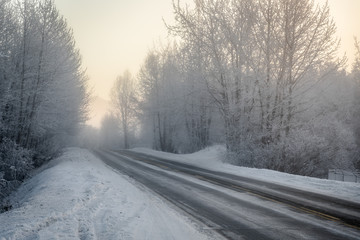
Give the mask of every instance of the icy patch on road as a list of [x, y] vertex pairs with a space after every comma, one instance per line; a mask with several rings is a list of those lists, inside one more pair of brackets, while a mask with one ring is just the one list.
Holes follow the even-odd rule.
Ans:
[[133, 180], [119, 174], [108, 167], [87, 150], [73, 148], [68, 150], [59, 158], [52, 161], [48, 167], [32, 178], [24, 183], [16, 193], [12, 195], [11, 200], [14, 209], [0, 215], [0, 240], [11, 239], [153, 239], [208, 239], [208, 237], [193, 226], [189, 219], [172, 209], [158, 197], [142, 187], [135, 184]]
[[356, 202], [360, 202], [360, 183], [342, 182], [337, 181], [289, 174], [271, 170], [242, 167], [237, 166], [225, 163], [223, 161], [225, 157], [226, 147], [217, 145], [192, 154], [174, 154], [161, 152], [145, 148], [134, 148], [133, 151], [150, 155], [161, 158], [184, 163], [210, 170], [222, 172], [264, 181], [283, 185], [295, 188], [322, 194]]

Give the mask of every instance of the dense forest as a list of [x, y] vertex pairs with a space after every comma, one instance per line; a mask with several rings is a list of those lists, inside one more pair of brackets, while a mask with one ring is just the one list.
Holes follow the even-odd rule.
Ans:
[[139, 72], [133, 76], [128, 72], [118, 77], [112, 91], [113, 113], [105, 117], [100, 132], [104, 145], [110, 147], [148, 146], [158, 150], [177, 153], [187, 153], [197, 151], [213, 144], [225, 144], [227, 149], [227, 161], [242, 166], [264, 168], [302, 175], [325, 177], [329, 168], [354, 170], [360, 168], [360, 54], [359, 43], [354, 39], [357, 60], [349, 67], [346, 56], [342, 57], [338, 50], [342, 40], [336, 37], [336, 27], [327, 4], [319, 6], [311, 0], [196, 0], [189, 6], [173, 0], [174, 24], [165, 24], [169, 31], [169, 41], [158, 45], [148, 52]]
[[0, 0], [0, 199], [5, 196], [23, 180], [31, 169], [40, 165], [56, 154], [60, 149], [73, 141], [79, 126], [85, 120], [89, 95], [87, 88], [87, 80], [81, 65], [81, 58], [79, 52], [76, 48], [73, 35], [65, 20], [56, 8], [52, 0], [34, 0], [20, 1]]

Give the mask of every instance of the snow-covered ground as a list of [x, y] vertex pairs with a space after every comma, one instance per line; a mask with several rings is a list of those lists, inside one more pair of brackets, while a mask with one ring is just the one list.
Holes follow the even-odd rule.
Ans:
[[36, 175], [24, 183], [16, 193], [11, 196], [11, 201], [13, 209], [0, 215], [0, 240], [21, 239], [158, 239], [207, 239], [211, 238], [196, 223], [179, 213], [150, 191], [135, 183], [135, 181], [116, 172], [108, 167], [87, 150], [72, 148], [66, 151], [60, 158], [52, 161]]
[[236, 166], [224, 163], [223, 161], [225, 154], [225, 147], [217, 145], [192, 154], [173, 154], [156, 151], [146, 148], [134, 148], [132, 151], [143, 153], [158, 157], [188, 164], [215, 171], [224, 172], [246, 177], [256, 179], [262, 180], [288, 186], [295, 188], [336, 197], [356, 202], [360, 202], [360, 183], [343, 182], [331, 180], [300, 176], [264, 169], [249, 168]]
[[[62, 156], [40, 169], [36, 175], [25, 182], [10, 198], [13, 209], [0, 215], [0, 240], [25, 239], [166, 239], [209, 239], [218, 237], [210, 236], [209, 230], [202, 229], [200, 225], [177, 211], [170, 205], [134, 180], [119, 173], [109, 167], [87, 150], [75, 148], [71, 148], [66, 150]], [[357, 202], [360, 202], [360, 184], [298, 176], [262, 169], [244, 168], [223, 163], [225, 149], [221, 146], [214, 146], [193, 154], [178, 155], [174, 154], [159, 152], [144, 148], [137, 148], [132, 151], [140, 152], [209, 169], [267, 181], [315, 192], [321, 193]]]

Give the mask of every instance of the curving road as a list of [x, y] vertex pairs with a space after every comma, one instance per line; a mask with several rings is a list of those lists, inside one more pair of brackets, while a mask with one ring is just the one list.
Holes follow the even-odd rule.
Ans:
[[93, 152], [108, 165], [129, 176], [161, 196], [195, 219], [203, 223], [205, 230], [214, 231], [229, 239], [360, 239], [360, 204], [329, 197], [256, 180], [219, 172], [211, 171], [188, 165], [129, 151], [106, 151], [98, 150]]

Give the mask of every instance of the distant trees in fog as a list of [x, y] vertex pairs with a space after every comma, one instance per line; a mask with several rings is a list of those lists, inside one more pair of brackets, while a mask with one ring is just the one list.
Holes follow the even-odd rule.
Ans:
[[159, 150], [170, 152], [174, 152], [175, 150], [176, 127], [178, 126], [178, 122], [181, 117], [182, 112], [178, 105], [183, 101], [181, 93], [181, 79], [176, 64], [174, 53], [169, 47], [161, 52], [151, 51], [147, 56], [139, 74], [140, 86], [140, 90], [142, 94], [142, 110], [144, 111], [143, 120], [147, 123], [146, 127], [151, 128], [153, 140], [152, 140], [153, 148]]
[[[86, 88], [86, 78], [81, 67], [81, 58], [79, 52], [75, 47], [74, 37], [65, 20], [57, 10], [52, 0], [41, 0], [19, 1], [0, 0], [0, 175], [6, 179], [12, 179], [21, 180], [30, 166], [41, 164], [44, 159], [55, 152], [68, 141], [69, 136], [75, 136], [78, 124], [85, 120], [86, 114], [86, 104], [88, 95]], [[24, 164], [28, 167], [20, 167]]]
[[[98, 137], [100, 141], [100, 147], [103, 147], [111, 149], [115, 149], [120, 147], [122, 148], [126, 147], [122, 144], [123, 142], [123, 137], [121, 133], [122, 132], [119, 123], [120, 119], [115, 115], [111, 113], [107, 113], [103, 118], [101, 122], [101, 128], [100, 128], [98, 133]], [[95, 138], [93, 137], [95, 136], [91, 137], [89, 138]], [[92, 145], [89, 146], [93, 147]]]
[[[131, 134], [134, 130], [134, 120], [136, 116], [136, 108], [137, 102], [136, 95], [135, 80], [129, 71], [125, 71], [122, 75], [117, 77], [111, 92], [111, 100], [113, 104], [113, 107], [115, 115], [120, 121], [122, 129], [123, 136], [124, 148], [127, 149], [130, 147], [130, 138], [129, 140]], [[103, 124], [104, 127], [108, 124]]]
[[355, 85], [354, 88], [353, 110], [353, 114], [352, 123], [355, 135], [356, 144], [358, 149], [356, 153], [357, 157], [356, 158], [356, 165], [357, 169], [360, 169], [360, 44], [356, 38], [355, 41], [355, 60], [352, 67], [352, 81], [353, 79]]

